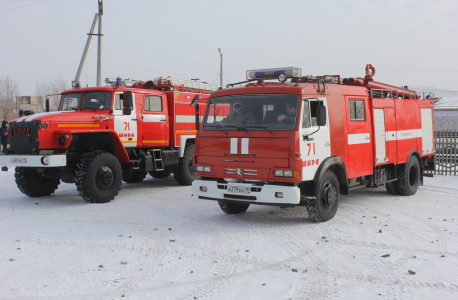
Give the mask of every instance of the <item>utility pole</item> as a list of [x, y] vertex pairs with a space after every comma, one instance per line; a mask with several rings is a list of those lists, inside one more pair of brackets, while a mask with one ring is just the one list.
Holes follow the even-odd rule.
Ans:
[[218, 50], [220, 54], [220, 86], [223, 86], [223, 55], [219, 47]]
[[79, 81], [81, 75], [82, 69], [84, 65], [87, 54], [92, 38], [93, 34], [99, 15], [100, 14], [96, 13], [94, 18], [90, 32], [89, 34], [88, 32], [88, 37], [86, 45], [84, 49], [82, 57], [80, 63], [75, 79], [75, 81]]
[[101, 76], [101, 65], [102, 37], [102, 25], [103, 5], [103, 0], [98, 0], [99, 13], [98, 28], [98, 46], [97, 65], [97, 86], [101, 86], [102, 85]]

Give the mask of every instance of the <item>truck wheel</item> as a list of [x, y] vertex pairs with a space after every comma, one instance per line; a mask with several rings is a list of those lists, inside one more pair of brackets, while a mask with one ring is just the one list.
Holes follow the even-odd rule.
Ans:
[[165, 178], [169, 176], [170, 176], [173, 171], [173, 168], [166, 168], [162, 171], [151, 171], [149, 172], [150, 176], [151, 176], [155, 178]]
[[411, 156], [406, 163], [404, 168], [399, 168], [398, 177], [399, 179], [397, 183], [397, 187], [400, 195], [407, 196], [414, 195], [418, 188], [420, 180], [420, 167], [418, 159], [414, 156]]
[[[394, 182], [386, 183], [385, 185], [387, 192], [391, 195], [399, 195], [399, 191], [397, 186], [398, 182], [396, 181]], [[388, 170], [388, 179], [393, 179], [395, 178], [395, 174], [394, 170]]]
[[174, 177], [177, 182], [182, 185], [191, 185], [194, 180], [200, 179], [200, 177], [196, 175], [195, 170], [195, 166], [192, 159], [195, 149], [195, 144], [190, 144], [186, 147], [183, 158], [180, 161], [174, 173]]
[[120, 163], [115, 156], [107, 152], [101, 151], [95, 151], [87, 153], [83, 156], [80, 162], [77, 166], [76, 175], [76, 183], [77, 189], [80, 195], [85, 201], [93, 203], [105, 203], [110, 201], [116, 197], [120, 189], [122, 182], [122, 171]]
[[133, 176], [129, 178], [125, 178], [124, 175], [122, 180], [127, 183], [138, 183], [143, 181], [143, 180], [146, 176], [147, 172], [136, 172], [131, 175]]
[[42, 173], [37, 172], [37, 168], [33, 168], [15, 167], [15, 180], [18, 187], [21, 192], [26, 195], [32, 197], [37, 197], [48, 196], [54, 193], [60, 183], [60, 179], [48, 178], [44, 177]]
[[237, 214], [245, 212], [248, 208], [249, 208], [250, 204], [241, 204], [223, 201], [218, 201], [218, 203], [220, 207], [225, 213], [230, 214]]
[[334, 217], [337, 211], [340, 195], [339, 187], [339, 183], [336, 176], [333, 172], [328, 170], [324, 175], [320, 185], [316, 199], [311, 199], [306, 201], [307, 211], [309, 216], [313, 221], [318, 222], [328, 221]]

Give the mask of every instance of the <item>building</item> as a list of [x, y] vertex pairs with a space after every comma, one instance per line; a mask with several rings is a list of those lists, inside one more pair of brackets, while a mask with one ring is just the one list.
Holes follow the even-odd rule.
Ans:
[[35, 113], [39, 113], [44, 111], [43, 106], [43, 101], [42, 97], [28, 96], [20, 96], [16, 97], [16, 109], [18, 113], [21, 110], [31, 110], [35, 112]]
[[441, 130], [458, 130], [458, 99], [457, 95], [452, 97], [444, 97], [439, 100], [435, 103], [434, 111], [435, 129], [436, 131]]

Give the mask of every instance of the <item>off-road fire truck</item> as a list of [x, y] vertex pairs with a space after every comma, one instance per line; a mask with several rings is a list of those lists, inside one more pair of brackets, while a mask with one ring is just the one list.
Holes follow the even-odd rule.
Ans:
[[86, 201], [100, 203], [109, 202], [117, 195], [123, 181], [133, 183], [142, 181], [147, 173], [156, 178], [168, 177], [173, 171], [176, 180], [179, 184], [188, 185], [197, 178], [192, 161], [196, 133], [194, 109], [188, 106], [196, 95], [206, 100], [211, 92], [220, 86], [205, 83], [161, 77], [150, 81], [130, 79], [123, 81], [119, 78], [106, 80], [107, 86], [82, 88], [74, 82], [74, 88], [62, 93], [58, 111], [27, 115], [16, 119], [9, 124], [9, 141], [11, 148], [8, 154], [0, 157], [0, 166], [16, 166], [15, 175], [17, 186], [24, 194], [33, 197], [47, 196], [53, 193], [61, 181], [68, 183], [76, 183], [78, 192]]
[[[406, 196], [415, 194], [419, 185], [423, 184], [423, 170], [433, 168], [434, 149], [433, 106], [432, 95], [420, 95], [411, 90], [373, 81], [375, 70], [371, 65], [367, 65], [365, 78], [341, 78], [337, 75], [327, 76], [302, 76], [300, 68], [267, 69], [247, 71], [247, 81], [227, 86], [231, 88], [213, 92], [208, 102], [201, 129], [198, 133], [194, 161], [197, 173], [202, 178], [192, 183], [193, 193], [201, 199], [217, 200], [222, 210], [230, 215], [245, 212], [251, 204], [273, 205], [283, 207], [306, 206], [310, 218], [316, 221], [326, 221], [334, 217], [338, 208], [340, 195], [359, 188], [385, 186], [389, 194]], [[269, 82], [265, 80], [278, 78], [280, 82]]]

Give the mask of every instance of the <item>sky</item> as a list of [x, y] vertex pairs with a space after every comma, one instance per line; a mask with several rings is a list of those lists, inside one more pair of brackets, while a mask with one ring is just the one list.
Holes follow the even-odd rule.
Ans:
[[[287, 1], [253, 0], [210, 1], [204, 0], [180, 1], [105, 0], [102, 22], [102, 80], [107, 77], [151, 79], [169, 76], [182, 79], [198, 78], [202, 81], [219, 84], [220, 62], [219, 47], [223, 54], [223, 85], [246, 80], [246, 70], [294, 66], [302, 68], [302, 75], [340, 75], [344, 77], [363, 77], [366, 64], [372, 64], [376, 70], [374, 80], [398, 86], [405, 85], [412, 87], [433, 87], [439, 90], [458, 91], [458, 58], [456, 54], [458, 46], [458, 1], [417, 1], [389, 0], [369, 1], [359, 0], [337, 1], [328, 0], [320, 1], [291, 0]], [[0, 79], [8, 75], [19, 84], [21, 95], [34, 95], [36, 82], [62, 78], [70, 83], [75, 77], [94, 16], [98, 9], [97, 0], [0, 0]], [[80, 81], [83, 86], [96, 84], [97, 58], [97, 38], [93, 37]]]

